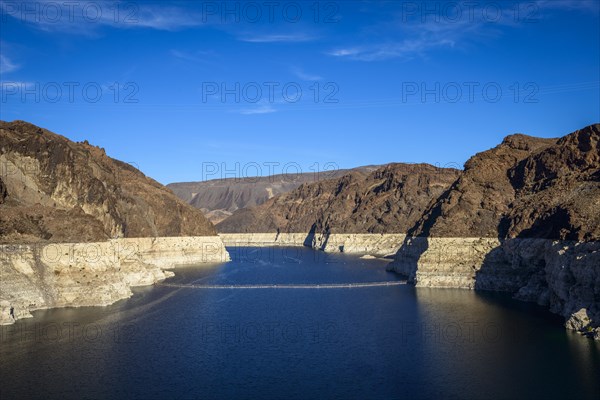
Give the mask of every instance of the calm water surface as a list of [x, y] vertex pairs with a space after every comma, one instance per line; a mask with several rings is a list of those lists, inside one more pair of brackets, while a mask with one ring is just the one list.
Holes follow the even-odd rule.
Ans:
[[[496, 398], [600, 398], [600, 345], [563, 330], [560, 319], [533, 305], [514, 301], [506, 296], [448, 289], [430, 289], [399, 286], [345, 289], [202, 289], [159, 286], [135, 289], [135, 296], [108, 307], [51, 310], [36, 312], [34, 319], [24, 320], [0, 330], [0, 399], [52, 399], [113, 398], [120, 399], [198, 399], [262, 398], [283, 399], [336, 398], [342, 399], [457, 398], [491, 399]], [[231, 249], [234, 261], [225, 264], [179, 269], [169, 282], [204, 284], [319, 284], [399, 280], [399, 276], [385, 271], [386, 263], [343, 255], [328, 255], [305, 248]]]

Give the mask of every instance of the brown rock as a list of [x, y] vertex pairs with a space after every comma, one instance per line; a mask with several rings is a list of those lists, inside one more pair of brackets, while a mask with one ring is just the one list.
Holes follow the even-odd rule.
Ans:
[[277, 196], [260, 206], [237, 211], [230, 217], [217, 225], [218, 231], [232, 233], [259, 232], [277, 232], [358, 233], [405, 233], [418, 219], [431, 201], [435, 199], [449, 187], [459, 174], [459, 170], [439, 168], [426, 164], [390, 164], [367, 174], [360, 171], [353, 171], [340, 178], [302, 185], [294, 191]]
[[449, 237], [496, 237], [500, 238], [529, 237], [553, 239], [586, 240], [598, 240], [600, 236], [600, 182], [600, 160], [598, 142], [600, 125], [596, 124], [575, 132], [560, 139], [542, 139], [519, 135], [508, 136], [498, 147], [474, 156], [466, 163], [464, 172], [448, 192], [441, 196], [417, 223], [411, 234], [418, 236]]
[[75, 143], [64, 137], [23, 121], [6, 122], [0, 121], [0, 157], [3, 167], [3, 188], [0, 192], [8, 193], [0, 207], [0, 242], [49, 241], [98, 241], [113, 237], [188, 236], [216, 235], [216, 231], [200, 212], [179, 199], [168, 189], [151, 179], [129, 164], [108, 157], [103, 149], [85, 143]]

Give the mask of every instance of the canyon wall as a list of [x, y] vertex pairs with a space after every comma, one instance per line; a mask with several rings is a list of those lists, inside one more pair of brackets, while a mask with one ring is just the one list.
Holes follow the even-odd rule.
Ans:
[[[201, 210], [208, 219], [215, 224], [219, 223], [233, 214], [236, 210], [260, 205], [277, 195], [294, 190], [304, 183], [311, 183], [323, 180], [338, 178], [353, 171], [359, 174], [367, 174], [378, 168], [374, 166], [357, 167], [351, 170], [345, 169], [334, 169], [302, 173], [289, 173], [266, 176], [248, 177], [248, 172], [259, 172], [264, 167], [269, 171], [277, 166], [258, 165], [247, 165], [237, 171], [243, 177], [225, 178], [232, 171], [224, 171], [225, 166], [216, 164], [205, 167], [215, 171], [207, 172], [207, 176], [217, 178], [200, 182], [188, 182], [172, 183], [167, 185], [178, 197], [193, 206]], [[288, 169], [285, 164], [282, 169]], [[224, 175], [219, 179], [219, 175]]]
[[351, 171], [339, 178], [304, 184], [291, 192], [276, 196], [259, 206], [236, 211], [233, 215], [217, 225], [217, 230], [221, 233], [268, 233], [275, 232], [288, 233], [341, 234], [383, 234], [396, 233], [405, 234], [421, 216], [431, 202], [438, 198], [458, 177], [460, 171], [450, 168], [440, 168], [427, 164], [408, 164], [396, 163], [381, 167], [367, 174], [359, 171]]
[[477, 154], [468, 160], [463, 172], [425, 165], [390, 164], [364, 176], [350, 173], [337, 179], [303, 185], [291, 192], [277, 196], [260, 206], [239, 210], [216, 227], [227, 242], [306, 245], [320, 250], [393, 257], [394, 261], [389, 268], [406, 276], [418, 286], [450, 287], [511, 292], [516, 298], [540, 303], [566, 318], [568, 328], [597, 331], [599, 325], [600, 283], [598, 279], [598, 245], [600, 238], [600, 164], [599, 141], [600, 125], [595, 124], [560, 138], [538, 138], [520, 134], [510, 135], [493, 149]]
[[173, 274], [166, 269], [185, 264], [193, 265], [227, 261], [229, 257], [214, 227], [199, 211], [176, 197], [171, 191], [127, 163], [110, 158], [103, 149], [84, 142], [78, 143], [24, 121], [0, 122], [0, 245], [0, 324], [14, 323], [15, 319], [29, 316], [32, 310], [55, 307], [106, 305], [131, 295], [130, 287], [152, 284]]
[[433, 203], [413, 227], [390, 268], [409, 277], [418, 286], [441, 287], [459, 287], [512, 292], [519, 299], [536, 302], [565, 317], [567, 327], [587, 331], [598, 338], [600, 330], [600, 283], [599, 279], [600, 219], [600, 125], [595, 124], [558, 139], [540, 139], [518, 134], [509, 136], [497, 147], [474, 156], [465, 165], [465, 170], [453, 185]]

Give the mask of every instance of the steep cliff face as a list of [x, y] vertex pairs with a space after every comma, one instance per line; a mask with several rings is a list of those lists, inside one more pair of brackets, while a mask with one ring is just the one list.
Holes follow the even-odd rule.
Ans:
[[107, 241], [86, 243], [40, 243], [21, 245], [0, 245], [0, 325], [14, 323], [17, 319], [31, 317], [31, 311], [48, 308], [108, 305], [132, 295], [131, 287], [150, 285], [174, 275], [170, 270], [180, 265], [195, 265], [203, 263], [218, 263], [228, 261], [229, 256], [220, 239], [216, 236], [206, 237], [179, 237], [112, 239]]
[[229, 256], [211, 223], [207, 221], [201, 212], [185, 203], [164, 187], [128, 164], [109, 158], [102, 149], [83, 143], [74, 143], [63, 137], [25, 122], [0, 123], [0, 325], [13, 323], [19, 318], [30, 317], [33, 310], [55, 307], [103, 305], [131, 296], [131, 287], [152, 284], [173, 275], [169, 270], [176, 265], [223, 262], [228, 260]]
[[515, 191], [515, 198], [501, 225], [500, 236], [509, 238], [526, 237], [567, 240], [588, 241], [600, 240], [600, 125], [596, 124], [575, 132], [560, 139], [557, 143], [529, 156], [508, 171], [508, 176]]
[[447, 193], [441, 196], [417, 223], [412, 232], [415, 236], [442, 237], [539, 238], [563, 240], [598, 240], [600, 236], [600, 214], [598, 210], [600, 183], [600, 159], [598, 144], [600, 125], [596, 124], [570, 134], [560, 139], [541, 139], [518, 134], [507, 137], [500, 145], [493, 149], [476, 155], [466, 163], [464, 172]]
[[108, 157], [102, 149], [85, 143], [75, 143], [59, 135], [22, 121], [0, 122], [0, 163], [2, 167], [2, 204], [0, 208], [0, 241], [4, 243], [21, 243], [41, 240], [59, 242], [99, 241], [114, 237], [187, 236], [216, 236], [215, 228], [200, 212], [179, 199], [169, 190], [128, 164]]
[[515, 199], [515, 191], [507, 174], [508, 170], [530, 155], [555, 143], [555, 139], [543, 139], [518, 134], [509, 136], [496, 148], [474, 155], [465, 165], [464, 172], [448, 191], [438, 198], [435, 204], [420, 218], [412, 232], [415, 236], [452, 237], [497, 237], [499, 223], [508, 210], [509, 204]]
[[439, 168], [425, 164], [390, 164], [367, 174], [355, 170], [340, 178], [302, 185], [294, 191], [276, 197], [257, 207], [240, 210], [217, 226], [218, 231], [226, 233], [296, 232], [324, 234], [349, 233], [405, 233], [422, 214], [429, 204], [446, 190], [459, 174], [458, 170]]
[[[568, 319], [586, 312], [588, 320], [583, 329], [600, 326], [600, 276], [598, 255], [600, 251], [600, 125], [596, 124], [570, 134], [560, 139], [538, 139], [520, 135], [509, 136], [496, 148], [476, 155], [466, 163], [464, 174], [424, 214], [411, 231], [397, 255], [396, 270], [407, 275], [420, 286], [461, 287], [514, 292], [517, 298], [543, 304]], [[577, 322], [568, 326], [579, 326]]]

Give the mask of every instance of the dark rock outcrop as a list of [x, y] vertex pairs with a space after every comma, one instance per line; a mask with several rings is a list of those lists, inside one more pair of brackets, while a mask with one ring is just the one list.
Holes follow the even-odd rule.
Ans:
[[200, 212], [179, 199], [168, 189], [151, 179], [129, 164], [108, 157], [103, 149], [84, 143], [75, 143], [64, 137], [23, 121], [0, 122], [0, 160], [2, 167], [0, 219], [0, 243], [20, 243], [40, 241], [68, 242], [99, 241], [114, 237], [193, 236], [211, 236], [216, 234], [214, 227]]
[[4, 203], [4, 201], [8, 194], [7, 191], [6, 187], [0, 176], [0, 204]]
[[499, 234], [511, 238], [538, 238], [583, 241], [600, 240], [600, 125], [596, 124], [575, 132], [560, 139], [556, 144], [534, 154], [521, 161], [507, 172], [517, 197], [513, 202], [503, 221], [506, 231]]
[[447, 237], [539, 238], [565, 240], [600, 240], [600, 234], [600, 166], [599, 141], [600, 125], [595, 124], [558, 139], [542, 139], [519, 135], [508, 136], [497, 148], [475, 155], [466, 163], [464, 172], [447, 193], [441, 196], [419, 221], [411, 232], [414, 236]]
[[499, 224], [502, 218], [508, 211], [509, 204], [515, 199], [515, 190], [512, 186], [508, 174], [509, 170], [531, 154], [555, 143], [555, 139], [543, 139], [517, 134], [509, 136], [498, 146], [493, 149], [475, 155], [465, 163], [464, 171], [458, 179], [447, 192], [443, 194], [418, 222], [411, 233], [416, 236], [453, 237], [497, 237]]
[[459, 170], [447, 168], [439, 168], [426, 164], [389, 164], [368, 174], [358, 171], [353, 171], [337, 179], [333, 179], [302, 185], [291, 192], [280, 195], [257, 207], [243, 209], [236, 212], [230, 217], [217, 225], [218, 231], [229, 233], [283, 232], [288, 233], [405, 233], [420, 217], [429, 204], [443, 193], [458, 176]]

